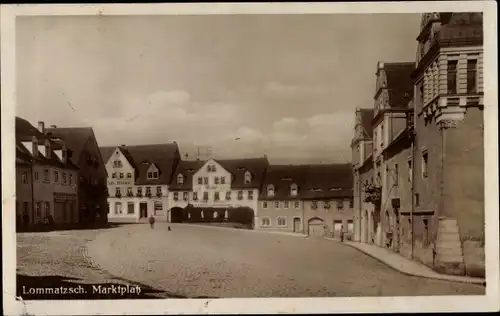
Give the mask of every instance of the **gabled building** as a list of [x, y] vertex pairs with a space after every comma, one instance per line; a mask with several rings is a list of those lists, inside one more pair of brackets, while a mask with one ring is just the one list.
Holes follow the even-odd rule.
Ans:
[[367, 242], [368, 238], [369, 214], [373, 213], [373, 205], [364, 200], [364, 190], [368, 183], [373, 183], [373, 131], [372, 122], [374, 115], [374, 108], [367, 109], [357, 108], [355, 114], [355, 118], [354, 135], [351, 143], [353, 175], [353, 195], [354, 217], [354, 233], [353, 240], [358, 241]]
[[176, 222], [180, 220], [182, 209], [189, 205], [195, 208], [219, 208], [248, 207], [252, 209], [257, 217], [257, 202], [263, 177], [269, 164], [266, 157], [259, 158], [235, 159], [209, 159], [205, 161], [181, 161], [177, 167], [170, 186], [169, 203], [170, 212], [168, 216], [169, 221]]
[[416, 68], [412, 75], [415, 86], [413, 131], [414, 137], [414, 161], [413, 165], [414, 203], [412, 227], [413, 235], [411, 256], [416, 259], [440, 271], [457, 274], [484, 275], [484, 192], [483, 81], [483, 24], [482, 13], [461, 12], [455, 13], [434, 12], [423, 14], [417, 39], [418, 43]]
[[308, 165], [272, 165], [268, 168], [262, 183], [262, 189], [259, 194], [258, 211], [258, 220], [255, 227], [256, 229], [284, 231], [300, 233], [304, 233], [303, 208], [302, 196], [307, 187], [307, 179]]
[[[66, 225], [77, 224], [79, 220], [78, 179], [79, 169], [70, 159], [72, 153], [63, 142], [54, 142], [49, 137], [22, 118], [16, 117], [15, 127], [16, 136], [16, 216], [23, 229], [28, 229], [33, 225], [42, 224], [46, 222], [51, 222], [56, 225]], [[43, 130], [44, 123], [39, 121], [39, 127]]]
[[167, 221], [169, 185], [175, 170], [180, 160], [180, 153], [177, 143], [169, 143], [167, 144], [141, 145], [132, 146], [102, 147], [101, 152], [104, 159], [108, 177], [107, 182], [109, 194], [108, 202], [109, 206], [108, 221], [113, 222], [137, 222], [152, 216], [161, 221]]
[[40, 132], [44, 134], [55, 143], [70, 150], [72, 154], [69, 158], [74, 165], [78, 166], [79, 170], [79, 178], [74, 180], [78, 182], [79, 217], [79, 222], [90, 225], [97, 224], [105, 224], [107, 221], [107, 202], [106, 169], [99, 148], [97, 140], [91, 127], [58, 127], [52, 124], [49, 128], [45, 128], [43, 124], [39, 124]]

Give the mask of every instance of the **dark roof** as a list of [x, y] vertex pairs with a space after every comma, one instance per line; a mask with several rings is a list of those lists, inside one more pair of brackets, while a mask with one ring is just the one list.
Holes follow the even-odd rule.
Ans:
[[360, 110], [361, 118], [361, 123], [363, 131], [363, 136], [368, 138], [372, 138], [373, 136], [373, 128], [372, 123], [371, 123], [374, 117], [374, 110], [373, 108], [371, 109], [358, 109]]
[[94, 136], [93, 129], [90, 127], [66, 127], [62, 128], [59, 127], [55, 128], [46, 128], [46, 135], [55, 138], [59, 138], [63, 140], [67, 147], [72, 153], [70, 159], [74, 164], [78, 164], [82, 152], [90, 138]]
[[[45, 165], [49, 165], [60, 168], [77, 169], [79, 168], [69, 160], [65, 165], [60, 158], [55, 154], [54, 149], [59, 147], [59, 144], [50, 140], [50, 138], [43, 134], [26, 120], [16, 116], [15, 124], [16, 136], [16, 162], [20, 161], [37, 163]], [[29, 149], [24, 146], [23, 142], [30, 142], [31, 147], [34, 136], [38, 141], [40, 146], [44, 146], [47, 141], [49, 141], [51, 147], [50, 158], [46, 158], [45, 153], [40, 153], [35, 157], [30, 153]]]
[[[309, 165], [271, 165], [267, 170], [262, 185], [262, 189], [260, 193], [260, 199], [272, 200], [295, 199], [300, 199], [302, 191], [306, 189], [307, 176]], [[290, 195], [291, 184], [296, 184], [298, 187], [298, 194], [295, 198]], [[267, 189], [269, 185], [274, 185], [274, 196], [267, 196]]]
[[[193, 183], [193, 176], [205, 163], [206, 161], [196, 160], [194, 161], [180, 161], [178, 164], [173, 177], [172, 176], [172, 181], [170, 185], [169, 190], [175, 191], [178, 190], [191, 190]], [[177, 184], [177, 176], [181, 173], [184, 177], [183, 185]]]
[[324, 199], [340, 197], [352, 197], [353, 193], [353, 173], [351, 164], [325, 164], [321, 165], [311, 165], [308, 169], [306, 190], [301, 193], [303, 199]]
[[401, 62], [399, 63], [383, 63], [387, 81], [387, 87], [389, 94], [389, 106], [392, 108], [406, 108], [413, 95], [414, 86], [411, 75], [415, 68], [415, 62]]
[[[136, 171], [136, 185], [144, 185], [167, 184], [171, 182], [174, 171], [180, 158], [178, 146], [176, 143], [169, 143], [165, 144], [136, 145], [132, 146], [118, 146], [118, 147]], [[117, 147], [100, 147], [101, 154], [103, 158], [106, 164], [116, 148]], [[147, 178], [147, 171], [153, 163], [159, 170], [159, 178], [151, 180]]]

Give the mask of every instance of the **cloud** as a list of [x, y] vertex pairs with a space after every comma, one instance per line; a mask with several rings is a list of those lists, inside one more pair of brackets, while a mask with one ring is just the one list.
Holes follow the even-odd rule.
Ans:
[[294, 96], [314, 93], [318, 93], [321, 89], [318, 87], [312, 87], [308, 86], [296, 85], [285, 84], [278, 82], [268, 82], [264, 88], [264, 92], [270, 94], [286, 96]]

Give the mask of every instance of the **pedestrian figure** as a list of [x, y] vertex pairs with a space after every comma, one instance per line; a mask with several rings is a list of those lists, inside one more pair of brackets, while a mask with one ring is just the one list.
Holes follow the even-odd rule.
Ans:
[[154, 228], [155, 219], [152, 215], [149, 219], [149, 224], [150, 222], [151, 229], [155, 229]]
[[171, 227], [169, 225], [168, 227], [168, 231], [171, 231]]
[[344, 229], [342, 224], [341, 228], [340, 237], [340, 241], [343, 242], [344, 240]]

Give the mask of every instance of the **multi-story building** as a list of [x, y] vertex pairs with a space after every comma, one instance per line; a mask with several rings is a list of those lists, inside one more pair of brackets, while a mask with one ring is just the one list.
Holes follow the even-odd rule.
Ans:
[[369, 231], [369, 219], [373, 211], [373, 204], [369, 203], [364, 200], [364, 187], [373, 182], [373, 131], [372, 122], [374, 115], [374, 108], [365, 109], [357, 108], [355, 114], [355, 120], [354, 135], [351, 144], [352, 153], [353, 181], [354, 186], [353, 190], [354, 222], [354, 241], [368, 242], [369, 236], [373, 235]]
[[414, 258], [438, 270], [456, 274], [484, 274], [484, 156], [483, 133], [483, 28], [482, 13], [441, 13], [436, 12], [423, 14], [418, 37], [418, 46], [416, 68], [412, 75], [415, 85], [414, 110], [414, 161], [413, 166], [414, 196], [412, 253]]
[[32, 166], [32, 161], [31, 156], [24, 149], [22, 143], [16, 141], [16, 209], [16, 225], [18, 229], [29, 226], [32, 222], [33, 219], [31, 211], [33, 207], [33, 195]]
[[[18, 202], [23, 204], [18, 208], [24, 225], [37, 224], [52, 220], [56, 224], [73, 224], [78, 222], [78, 178], [79, 170], [77, 166], [73, 164], [69, 158], [71, 153], [62, 142], [55, 142], [34, 127], [26, 120], [16, 117], [16, 156], [22, 160], [23, 164], [18, 163], [16, 173], [20, 178], [16, 182], [20, 183], [20, 196]], [[30, 188], [32, 201], [28, 201], [29, 193]]]
[[168, 214], [169, 221], [177, 222], [182, 219], [182, 209], [189, 205], [195, 208], [219, 208], [223, 209], [237, 207], [250, 207], [254, 212], [254, 222], [258, 222], [257, 203], [263, 177], [269, 164], [266, 156], [259, 158], [237, 159], [209, 159], [205, 161], [181, 161], [177, 168], [171, 183], [168, 203], [170, 210]]
[[259, 220], [255, 227], [256, 229], [269, 230], [286, 231], [300, 233], [304, 233], [303, 208], [303, 203], [302, 194], [307, 188], [307, 179], [308, 165], [272, 165], [268, 168], [263, 180], [262, 187], [259, 197], [258, 208]]
[[79, 222], [90, 225], [97, 224], [103, 224], [107, 222], [107, 199], [108, 195], [106, 185], [106, 170], [93, 129], [89, 127], [58, 127], [53, 125], [49, 128], [45, 128], [43, 122], [39, 122], [39, 131], [47, 136], [62, 149], [64, 147], [71, 151], [71, 155], [68, 157], [70, 161], [79, 168], [79, 177], [74, 180], [78, 182], [79, 218]]
[[116, 147], [102, 147], [101, 152], [104, 159], [108, 177], [107, 184], [109, 193], [108, 220], [112, 222], [137, 222], [152, 216], [161, 221], [167, 221], [169, 184], [171, 183], [173, 174], [180, 160], [180, 154], [178, 146], [175, 142], [166, 144], [127, 146], [123, 145]]
[[354, 227], [353, 196], [353, 178], [352, 169], [350, 164], [325, 164], [321, 165], [310, 165], [307, 172], [306, 188], [302, 191], [304, 232], [310, 236], [321, 236], [340, 237], [342, 231], [346, 234], [347, 238], [352, 238]]

